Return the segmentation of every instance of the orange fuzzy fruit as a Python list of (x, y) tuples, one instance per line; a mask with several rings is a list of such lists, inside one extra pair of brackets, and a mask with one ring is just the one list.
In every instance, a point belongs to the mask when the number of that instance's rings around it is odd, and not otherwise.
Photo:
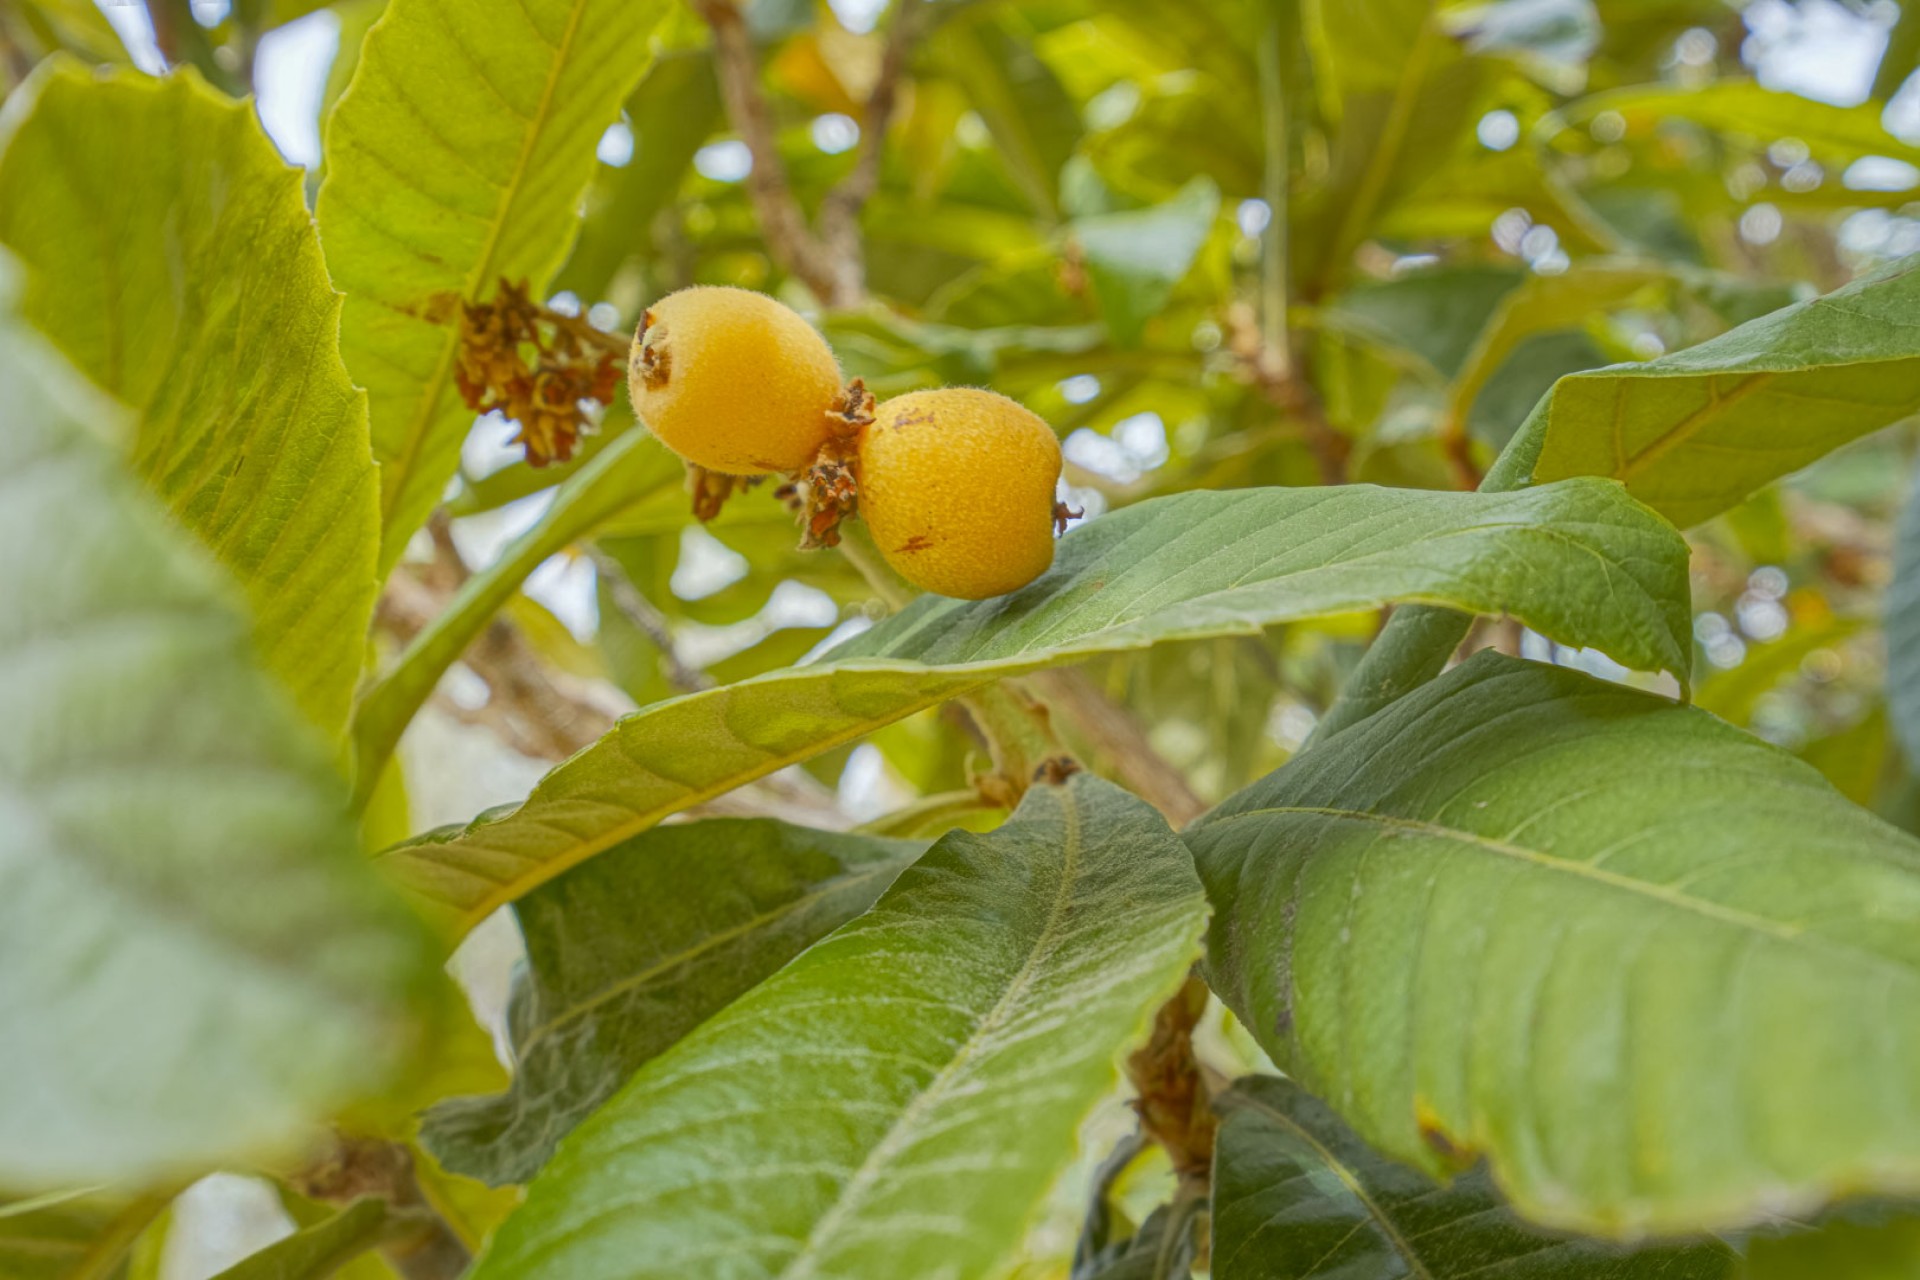
[(797, 313), (769, 296), (733, 287), (697, 286), (674, 292), (647, 309), (635, 337), (629, 362), (629, 390), (637, 417), (665, 444), (684, 459), (710, 471), (740, 476), (797, 471), (809, 465), (828, 436), (828, 416), (842, 388), (837, 360), (821, 335)]
[(859, 506), (885, 559), (904, 578), (925, 590), (953, 597), (982, 599), (1011, 592), (1048, 569), (1053, 559), (1055, 490), (1063, 466), (1060, 445), (1047, 423), (1015, 401), (992, 392), (966, 387), (909, 393), (882, 403), (859, 440)]

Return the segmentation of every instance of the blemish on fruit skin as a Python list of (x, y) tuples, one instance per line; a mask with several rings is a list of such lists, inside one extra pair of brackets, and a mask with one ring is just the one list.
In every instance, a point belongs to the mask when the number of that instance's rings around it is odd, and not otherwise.
[(915, 553), (929, 549), (932, 545), (931, 540), (924, 535), (915, 535), (899, 546), (898, 551), (902, 553)]
[(934, 416), (930, 411), (917, 414), (903, 416), (891, 423), (892, 430), (899, 431), (909, 426), (924, 425), (930, 425), (934, 423)]

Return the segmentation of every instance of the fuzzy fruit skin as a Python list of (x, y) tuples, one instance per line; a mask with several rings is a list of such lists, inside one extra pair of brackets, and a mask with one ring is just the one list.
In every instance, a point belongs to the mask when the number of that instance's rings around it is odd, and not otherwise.
[(905, 394), (881, 404), (859, 442), (860, 509), (886, 561), (909, 582), (934, 593), (966, 599), (984, 599), (1019, 589), (1048, 569), (1054, 556), (1054, 497), (1063, 462), (1059, 442), (1044, 420), (1009, 398), (977, 388), (949, 388)]
[(725, 286), (695, 286), (670, 294), (649, 308), (634, 342), (629, 365), (629, 389), (636, 415), (663, 443), (686, 460), (716, 473), (748, 475), (795, 471), (808, 466), (828, 436), (827, 416), (842, 388), (836, 359), (822, 336), (798, 314), (770, 296)]

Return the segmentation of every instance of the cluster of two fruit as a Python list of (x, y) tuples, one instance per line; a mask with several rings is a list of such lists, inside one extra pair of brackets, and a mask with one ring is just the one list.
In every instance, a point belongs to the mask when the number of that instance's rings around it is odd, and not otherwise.
[(863, 517), (888, 564), (911, 584), (939, 594), (975, 600), (1003, 594), (1032, 581), (1052, 563), (1055, 528), (1055, 492), (1062, 465), (1059, 443), (1047, 423), (1009, 398), (977, 388), (947, 388), (909, 393), (881, 403), (870, 413), (848, 411), (838, 362), (820, 334), (795, 312), (765, 295), (734, 288), (703, 286), (675, 292), (648, 309), (635, 336), (628, 379), (636, 416), (668, 447), (695, 466), (728, 476), (845, 474), (849, 487), (841, 505)]

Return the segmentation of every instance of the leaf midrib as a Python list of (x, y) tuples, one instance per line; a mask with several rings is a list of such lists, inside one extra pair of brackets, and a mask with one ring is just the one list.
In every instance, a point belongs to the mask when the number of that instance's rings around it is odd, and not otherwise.
[(998, 1027), (1031, 986), (1041, 961), (1059, 946), (1061, 925), (1069, 911), (1082, 850), (1081, 813), (1072, 798), (1063, 792), (1060, 800), (1064, 827), (1059, 885), (1047, 917), (1021, 966), (998, 999), (977, 1024), (973, 1032), (922, 1091), (916, 1095), (841, 1190), (833, 1205), (820, 1217), (797, 1255), (781, 1270), (778, 1280), (807, 1280), (816, 1274), (814, 1259), (840, 1223), (852, 1214), (887, 1164), (900, 1152), (925, 1111), (942, 1101), (953, 1080), (971, 1063), (984, 1039)]
[[(494, 271), (494, 262), (509, 214), (520, 195), (535, 149), (550, 123), (553, 101), (565, 67), (570, 64), (572, 51), (589, 0), (574, 0), (563, 35), (554, 47), (550, 67), (538, 106), (527, 121), (522, 147), (507, 182), (503, 186), (497, 215), (490, 224), (482, 254), (468, 276), (462, 299), (472, 297)], [(415, 469), (446, 387), (458, 345), (458, 329), (443, 327), (442, 349), (430, 382), (424, 389), (400, 451), (395, 458), (396, 482), (382, 488), (382, 536), (388, 535), (394, 511), (415, 480)], [(529, 25), (538, 30), (529, 12)]]

